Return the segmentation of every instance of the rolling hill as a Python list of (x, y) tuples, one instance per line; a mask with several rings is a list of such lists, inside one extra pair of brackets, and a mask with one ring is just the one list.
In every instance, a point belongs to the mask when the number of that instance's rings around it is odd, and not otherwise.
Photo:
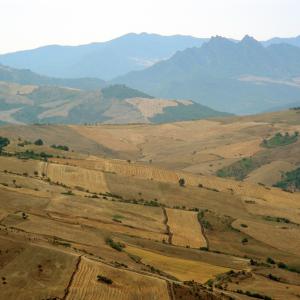
[[(96, 90), (83, 90), (69, 87), (45, 85), (22, 85), (10, 82), (0, 81), (0, 124), (12, 123), (17, 124), (48, 123), (79, 124), (88, 123), (156, 123), (208, 118), (228, 115), (191, 101), (183, 100), (178, 100), (156, 99), (144, 93), (134, 89), (129, 88), (123, 85), (115, 85), (109, 86)], [(63, 80), (55, 83), (63, 84), (66, 81)], [(40, 82), (34, 78), (31, 82)]]
[(10, 82), (25, 85), (36, 85), (57, 86), (74, 88), (86, 90), (98, 90), (106, 85), (106, 82), (103, 80), (95, 78), (81, 78), (67, 79), (51, 77), (43, 76), (33, 72), (28, 69), (17, 69), (2, 65), (0, 65), (0, 81)]
[(191, 99), (196, 102), (200, 102), (215, 109), (243, 114), (255, 113), (270, 110), (279, 106), (289, 107), (291, 103), (300, 103), (300, 48), (286, 44), (276, 44), (265, 47), (253, 38), (246, 36), (242, 41), (236, 42), (220, 37), (213, 38), (208, 42), (203, 44), (201, 48), (191, 48), (178, 52), (169, 59), (158, 63), (144, 70), (131, 72), (112, 81), (116, 83), (123, 83), (131, 87), (139, 89), (154, 96), (159, 97)]

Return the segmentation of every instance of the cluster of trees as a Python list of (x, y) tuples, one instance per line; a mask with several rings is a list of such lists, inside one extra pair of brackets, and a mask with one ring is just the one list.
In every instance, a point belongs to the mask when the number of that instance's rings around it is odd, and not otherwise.
[(65, 145), (56, 145), (54, 144), (50, 146), (52, 147), (52, 148), (61, 150), (65, 151), (69, 151), (69, 147)]
[(297, 131), (290, 135), (287, 131), (284, 135), (280, 133), (281, 132), (275, 134), (275, 136), (274, 136), (269, 139), (264, 139), (262, 143), (262, 146), (268, 148), (273, 148), (279, 146), (283, 146), (291, 144), (297, 141), (299, 134), (299, 132)]
[(0, 153), (2, 152), (3, 148), (10, 144), (10, 140), (8, 138), (4, 137), (1, 137), (0, 135)]
[(275, 186), (288, 191), (299, 191), (300, 189), (300, 168), (296, 168), (298, 169), (286, 173), (282, 176), (282, 180), (275, 184), (274, 186)]

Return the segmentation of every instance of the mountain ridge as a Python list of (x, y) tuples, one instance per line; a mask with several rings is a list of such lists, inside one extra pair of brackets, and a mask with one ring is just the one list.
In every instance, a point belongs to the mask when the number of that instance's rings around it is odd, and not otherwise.
[[(203, 44), (201, 48), (190, 48), (178, 52), (169, 59), (158, 63), (144, 70), (131, 72), (112, 81), (114, 83), (122, 83), (159, 97), (191, 99), (220, 110), (229, 111), (233, 113), (256, 113), (270, 109), (274, 106), (300, 101), (300, 86), (297, 79), (300, 75), (300, 49), (294, 46), (283, 44), (272, 45), (265, 47), (253, 38), (246, 36), (241, 42), (234, 42), (222, 37), (218, 36)], [(268, 81), (261, 82), (243, 81), (244, 75), (270, 79)], [(281, 81), (288, 81), (290, 85), (281, 84)], [(234, 106), (228, 110), (229, 103)]]

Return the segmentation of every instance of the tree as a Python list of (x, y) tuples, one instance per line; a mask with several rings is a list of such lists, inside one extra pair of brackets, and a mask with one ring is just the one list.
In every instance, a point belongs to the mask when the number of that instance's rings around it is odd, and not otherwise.
[(184, 178), (180, 178), (179, 181), (179, 185), (182, 187), (186, 186), (185, 185), (185, 179)]
[(43, 140), (42, 139), (38, 139), (33, 143), (36, 145), (40, 146), (44, 144)]
[(8, 138), (4, 137), (1, 137), (0, 135), (0, 153), (2, 152), (2, 148), (7, 147), (5, 146), (9, 145), (10, 142)]

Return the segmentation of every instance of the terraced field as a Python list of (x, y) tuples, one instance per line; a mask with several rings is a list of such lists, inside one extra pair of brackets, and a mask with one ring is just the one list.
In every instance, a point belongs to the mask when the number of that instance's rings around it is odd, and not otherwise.
[[(0, 135), (11, 138), (11, 144), (4, 148), (0, 158), (0, 299), (15, 299), (129, 299), (228, 299), (228, 295), (237, 299), (250, 298), (237, 290), (265, 296), (269, 299), (297, 299), (300, 285), (299, 262), (300, 235), (299, 192), (287, 192), (271, 186), (286, 170), (290, 170), (299, 163), (299, 141), (289, 145), (267, 149), (261, 147), (260, 141), (273, 135), (279, 130), (292, 132), (298, 128), (300, 123), (295, 113), (284, 112), (270, 115), (156, 125), (92, 126), (15, 126), (0, 127)], [(221, 166), (227, 166), (243, 158), (263, 159), (266, 154), (271, 161), (248, 173), (244, 181), (218, 177), (213, 174)], [(39, 138), (44, 139), (44, 145), (24, 144), (25, 140), (34, 141)], [(52, 144), (69, 146), (69, 151), (51, 147)], [(27, 150), (31, 153), (28, 157), (19, 156)]]
[(192, 260), (170, 257), (170, 256), (158, 254), (153, 252), (141, 249), (134, 247), (128, 246), (126, 250), (129, 253), (137, 256), (141, 258), (143, 263), (153, 266), (158, 269), (164, 272), (173, 276), (182, 281), (186, 281), (193, 280), (200, 283), (204, 283), (208, 280), (215, 277), (217, 275), (228, 271), (230, 269), (219, 266), (213, 265), (206, 263)]
[[(69, 289), (69, 293), (66, 299), (71, 300), (84, 299), (88, 300), (101, 299), (113, 299), (130, 300), (134, 299), (159, 300), (170, 300), (166, 281), (153, 277), (124, 270), (116, 270), (116, 269), (101, 263), (82, 258), (79, 264), (78, 269), (73, 279), (72, 284)], [(111, 285), (97, 280), (98, 274), (112, 280)]]
[(170, 232), (172, 233), (172, 244), (180, 246), (195, 248), (207, 247), (207, 244), (205, 238), (201, 229), (201, 225), (198, 220), (196, 212), (192, 212), (173, 209), (166, 209), (168, 220), (168, 224), (170, 228)]

